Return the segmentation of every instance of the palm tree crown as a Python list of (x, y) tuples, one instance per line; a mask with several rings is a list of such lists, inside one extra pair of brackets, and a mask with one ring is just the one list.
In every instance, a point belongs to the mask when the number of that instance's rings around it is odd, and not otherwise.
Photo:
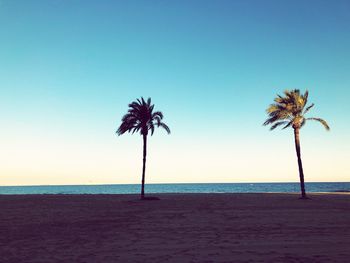
[(122, 123), (118, 129), (116, 133), (120, 136), (126, 132), (131, 132), (132, 134), (140, 131), (141, 135), (146, 135), (147, 137), (149, 130), (151, 133), (153, 135), (155, 127), (161, 127), (165, 129), (169, 135), (170, 133), (170, 129), (166, 124), (162, 122), (163, 116), (162, 112), (158, 111), (153, 112), (154, 104), (151, 104), (151, 98), (148, 98), (146, 102), (142, 96), (140, 101), (140, 99), (138, 99), (129, 104), (129, 108), (128, 113), (124, 115), (122, 119)]
[(272, 125), (270, 129), (273, 130), (279, 126), (284, 125), (283, 129), (291, 126), (295, 129), (299, 129), (304, 126), (307, 120), (314, 120), (319, 122), (328, 130), (330, 129), (326, 121), (320, 118), (316, 118), (312, 117), (306, 118), (305, 115), (314, 105), (313, 103), (307, 107), (308, 95), (308, 90), (303, 94), (300, 93), (300, 90), (297, 89), (289, 91), (288, 90), (284, 91), (284, 97), (279, 95), (274, 99), (275, 103), (271, 104), (266, 111), (267, 111), (269, 117), (264, 123), (264, 125)]

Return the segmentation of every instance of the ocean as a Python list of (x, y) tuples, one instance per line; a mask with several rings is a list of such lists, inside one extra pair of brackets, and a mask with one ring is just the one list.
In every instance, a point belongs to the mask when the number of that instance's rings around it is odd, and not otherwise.
[[(149, 193), (260, 193), (279, 192), (283, 193), (292, 192), (300, 192), (300, 187), (299, 183), (183, 183), (179, 184), (145, 184), (145, 190), (146, 194)], [(26, 186), (0, 186), (0, 194), (136, 194), (140, 193), (140, 184), (111, 184), (109, 185), (60, 185)], [(311, 182), (306, 184), (306, 192), (350, 192), (350, 182)]]

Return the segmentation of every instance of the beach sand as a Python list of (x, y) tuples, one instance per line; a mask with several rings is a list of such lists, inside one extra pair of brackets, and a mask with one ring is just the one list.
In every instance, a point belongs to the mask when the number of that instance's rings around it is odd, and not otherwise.
[(159, 201), (140, 201), (136, 195), (0, 195), (0, 262), (152, 262), (350, 262), (350, 194), (310, 194), (311, 200), (299, 200), (296, 194), (274, 194), (157, 194)]

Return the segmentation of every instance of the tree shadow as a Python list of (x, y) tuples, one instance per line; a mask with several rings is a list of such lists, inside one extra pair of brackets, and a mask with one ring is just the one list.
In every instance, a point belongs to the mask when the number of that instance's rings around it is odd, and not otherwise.
[(139, 200), (150, 201), (155, 201), (160, 200), (160, 198), (152, 196), (146, 196), (148, 197), (145, 196), (143, 197)]

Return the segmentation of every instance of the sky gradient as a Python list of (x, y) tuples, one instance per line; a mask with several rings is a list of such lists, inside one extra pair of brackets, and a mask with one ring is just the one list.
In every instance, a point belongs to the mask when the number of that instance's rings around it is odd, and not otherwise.
[(309, 122), (301, 131), (301, 148), (306, 181), (350, 181), (350, 103), (350, 1), (257, 1), (63, 1), (34, 1), (0, 0), (0, 185), (93, 184), (139, 183), (141, 179), (142, 155), (142, 138), (138, 135), (116, 136), (115, 132), (129, 102), (141, 96), (151, 97), (157, 108), (165, 114), (164, 122), (170, 126), (172, 135), (158, 129), (149, 141), (146, 177), (146, 183), (197, 182), (298, 182), (298, 171), (292, 129), (271, 131), (262, 125), (266, 117), (265, 110), (276, 95), (287, 89), (309, 89), (309, 101), (316, 104), (309, 115), (326, 119), (332, 129), (328, 133), (320, 124)]

